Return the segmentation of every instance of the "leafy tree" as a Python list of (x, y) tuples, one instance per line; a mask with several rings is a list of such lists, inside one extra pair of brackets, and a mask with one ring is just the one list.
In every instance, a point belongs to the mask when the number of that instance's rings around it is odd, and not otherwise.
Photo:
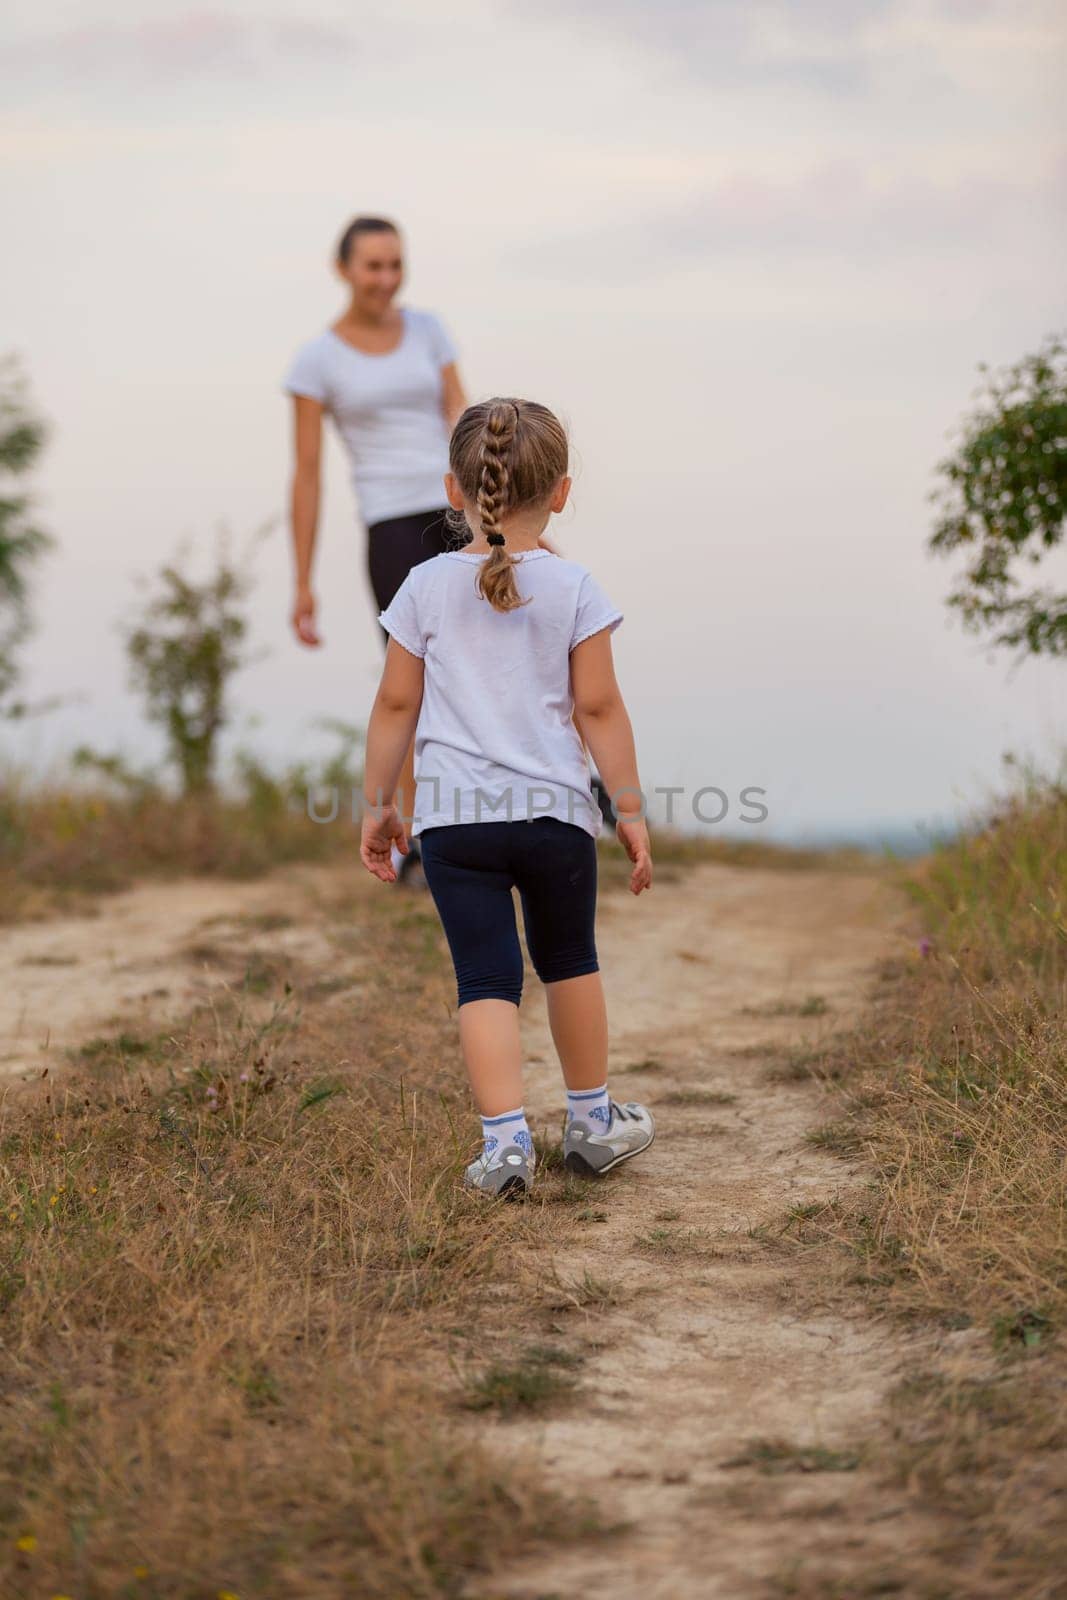
[(964, 548), (970, 559), (948, 602), (972, 631), (991, 635), (994, 644), (1016, 647), (1024, 654), (1067, 655), (1067, 595), (1048, 585), (1025, 588), (1018, 568), (1037, 564), (1063, 540), (1067, 503), (1067, 345), (1061, 336), (1049, 338), (1039, 352), (996, 374), (984, 365), (978, 369), (987, 375), (973, 412), (964, 420), (956, 452), (937, 467), (943, 482), (933, 496), (941, 512), (927, 548), (940, 554)]
[(244, 651), (248, 623), (241, 607), (253, 584), (249, 561), (235, 565), (222, 540), (213, 571), (200, 583), (182, 572), (177, 561), (165, 564), (158, 574), (156, 591), (148, 597), (135, 623), (125, 630), (132, 687), (145, 698), (148, 719), (164, 727), (168, 758), (178, 769), (186, 796), (204, 795), (214, 789), (218, 736), (229, 720), (228, 696), (234, 674), (249, 662)]
[(28, 579), (30, 568), (55, 541), (36, 523), (31, 496), (21, 490), (21, 482), (37, 463), (48, 433), (44, 423), (28, 401), (26, 381), (16, 358), (9, 355), (0, 362), (0, 717), (13, 719), (24, 716), (29, 708), (22, 702), (5, 701), (17, 680), (16, 649), (30, 631)]

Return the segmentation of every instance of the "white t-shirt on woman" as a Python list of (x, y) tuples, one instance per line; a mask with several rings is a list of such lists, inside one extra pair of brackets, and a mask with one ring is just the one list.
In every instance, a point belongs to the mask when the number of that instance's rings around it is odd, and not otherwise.
[(457, 360), (456, 348), (438, 317), (431, 312), (401, 307), (404, 328), (400, 344), (385, 354), (366, 354), (327, 328), (301, 345), (282, 379), (284, 392), (308, 396), (320, 402), (332, 417), (348, 453), (357, 500), (363, 520), (368, 526), (381, 520), (444, 507), (446, 501), (442, 478), (448, 467), (448, 433), (442, 408), (442, 368)]
[[(604, 820), (592, 792), (589, 762), (572, 719), (570, 652), (578, 643), (605, 628), (613, 632), (624, 618), (586, 568), (542, 548), (516, 555), (515, 584), (529, 604), (503, 614), (476, 593), (477, 566), (488, 556), (462, 551), (444, 552), (413, 567), (379, 620), (398, 644), (425, 661), (424, 694), (415, 736), (416, 791), (412, 835), (434, 826), (481, 821), (522, 821), (550, 815), (578, 825), (597, 838)], [(404, 796), (404, 813), (411, 816), (411, 798)]]

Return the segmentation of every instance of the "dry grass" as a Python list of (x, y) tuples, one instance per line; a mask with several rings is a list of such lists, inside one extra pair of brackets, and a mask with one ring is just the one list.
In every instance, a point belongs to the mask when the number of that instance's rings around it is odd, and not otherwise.
[(320, 1008), (299, 979), (262, 995), (242, 993), (158, 1039), (99, 1041), (76, 1075), (56, 1090), (10, 1091), (0, 1120), (0, 1292), (4, 1357), (0, 1444), (0, 1592), (29, 1600), (60, 1593), (86, 1600), (128, 1595), (195, 1600), (220, 1593), (300, 1600), (351, 1593), (377, 1600), (457, 1594), (485, 1550), (590, 1529), (583, 1506), (559, 1500), (522, 1465), (489, 1457), (457, 1404), (457, 1366), (486, 1360), (480, 1324), (487, 1293), (503, 1274), (531, 1293), (530, 1266), (563, 1215), (547, 1193), (542, 1205), (491, 1207), (456, 1183), (475, 1130), (462, 1077), (442, 951), (401, 897), (376, 896), (372, 921), (353, 923), (357, 908), (331, 917), (339, 946), (375, 942), (381, 973), (372, 998)]
[(852, 1281), (870, 1288), (881, 1306), (970, 1333), (969, 1363), (963, 1376), (950, 1361), (899, 1391), (894, 1404), (892, 1474), (957, 1529), (911, 1578), (908, 1593), (957, 1593), (1008, 1600), (1052, 1595), (1067, 1561), (1063, 1507), (1067, 1498), (1067, 1337), (1067, 793), (1031, 787), (973, 836), (941, 850), (909, 873), (908, 887), (922, 919), (915, 960), (884, 970), (872, 1013), (860, 1028), (814, 1052), (813, 1071), (839, 1086), (843, 1115), (813, 1136), (824, 1148), (870, 1159), (874, 1180), (865, 1193), (837, 1204), (798, 1209), (782, 1226), (794, 1239), (844, 1243), (855, 1261)]
[[(61, 780), (33, 784), (9, 769), (0, 774), (0, 923), (47, 916), (66, 909), (86, 910), (94, 896), (127, 888), (139, 878), (199, 874), (241, 879), (256, 877), (287, 860), (331, 860), (353, 854), (358, 828), (351, 815), (352, 796), (360, 791), (360, 773), (327, 766), (318, 774), (299, 766), (274, 776), (249, 759), (233, 797), (177, 798), (153, 775), (111, 783)], [(654, 848), (666, 881), (683, 876), (685, 866), (706, 860), (751, 867), (849, 869), (868, 858), (856, 850), (822, 852), (789, 848), (747, 839), (718, 839), (711, 830), (690, 836), (657, 827)], [(606, 826), (600, 847), (600, 871), (605, 887), (627, 883), (631, 868), (611, 828)], [(337, 790), (339, 816), (332, 822), (315, 822), (306, 814), (309, 786), (323, 815), (328, 814), (330, 790)]]
[[(654, 856), (658, 871), (669, 881), (680, 881), (686, 867), (703, 862), (714, 862), (731, 866), (780, 870), (835, 870), (851, 872), (861, 868), (869, 870), (880, 860), (879, 856), (850, 847), (823, 850), (781, 845), (754, 838), (719, 838), (712, 825), (692, 834), (652, 825)], [(601, 873), (605, 885), (627, 884), (632, 868), (615, 839), (613, 829), (605, 825), (601, 862)]]
[(739, 1454), (721, 1463), (725, 1469), (751, 1467), (768, 1476), (796, 1473), (852, 1472), (861, 1464), (862, 1450), (844, 1451), (831, 1449), (821, 1445), (800, 1445), (776, 1438), (751, 1440)]
[(493, 1364), (474, 1379), (468, 1388), (463, 1403), (469, 1410), (493, 1410), (506, 1416), (521, 1412), (542, 1411), (556, 1401), (570, 1396), (576, 1382), (572, 1369), (581, 1365), (581, 1357), (556, 1346), (535, 1346), (524, 1349), (517, 1360)]
[(876, 1012), (857, 1038), (841, 1041), (824, 1053), (820, 1068), (846, 1087), (853, 1135), (873, 1150), (881, 1178), (877, 1205), (863, 1212), (864, 1254), (875, 1270), (892, 1269), (898, 1301), (957, 1320), (963, 1312), (984, 1325), (1031, 1310), (1043, 1313), (1060, 1329), (1067, 1318), (1067, 1191), (1064, 1180), (1067, 1139), (1067, 795), (1057, 794), (1007, 811), (986, 833), (934, 855), (910, 881), (926, 930), (916, 963), (885, 974)]
[(766, 1003), (756, 1006), (741, 1006), (739, 1014), (752, 1016), (777, 1018), (786, 1017), (809, 1017), (826, 1015), (831, 1009), (824, 996), (818, 995), (809, 995), (803, 1001), (783, 1000)]
[(178, 799), (153, 786), (129, 794), (79, 787), (29, 787), (10, 776), (0, 777), (0, 922), (22, 921), (68, 909), (86, 910), (94, 896), (127, 888), (140, 878), (199, 874), (238, 879), (256, 878), (286, 860), (325, 860), (351, 852), (356, 834), (351, 820), (322, 825), (311, 821), (298, 801), (280, 788), (261, 787), (252, 801)]
[(732, 1092), (708, 1089), (698, 1085), (691, 1085), (674, 1090), (664, 1091), (657, 1096), (657, 1103), (661, 1105), (676, 1106), (727, 1106), (737, 1103), (738, 1096)]

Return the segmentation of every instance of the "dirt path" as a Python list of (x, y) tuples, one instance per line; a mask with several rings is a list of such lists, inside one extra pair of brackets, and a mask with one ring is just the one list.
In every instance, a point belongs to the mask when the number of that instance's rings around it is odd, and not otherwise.
[[(539, 1460), (560, 1484), (594, 1496), (605, 1519), (627, 1525), (613, 1540), (560, 1545), (469, 1589), (484, 1600), (541, 1600), (570, 1594), (626, 1600), (736, 1600), (771, 1594), (829, 1597), (807, 1574), (833, 1572), (875, 1583), (882, 1556), (920, 1531), (854, 1459), (877, 1424), (885, 1392), (914, 1353), (897, 1332), (859, 1311), (844, 1318), (836, 1302), (814, 1303), (802, 1255), (770, 1248), (749, 1230), (864, 1178), (804, 1138), (831, 1114), (824, 1095), (805, 1074), (774, 1073), (784, 1045), (809, 1043), (855, 1016), (877, 962), (903, 949), (904, 915), (877, 875), (823, 870), (754, 869), (706, 864), (687, 872), (665, 870), (647, 897), (612, 889), (601, 894), (599, 944), (612, 1024), (611, 1081), (616, 1097), (648, 1100), (658, 1117), (658, 1138), (646, 1156), (589, 1190), (589, 1207), (573, 1211), (572, 1241), (552, 1267), (565, 1285), (589, 1276), (612, 1293), (583, 1308), (561, 1309), (552, 1335), (584, 1354), (579, 1396), (544, 1419), (485, 1422), (493, 1447)], [(0, 1074), (26, 1078), (99, 1031), (160, 1027), (252, 959), (262, 940), (327, 972), (336, 960), (319, 907), (338, 887), (338, 870), (307, 865), (246, 885), (204, 881), (142, 886), (100, 901), (98, 914), (5, 929), (0, 937)], [(541, 993), (533, 981), (523, 1007), (530, 1111), (540, 1123), (558, 1121), (561, 1091)], [(778, 1464), (764, 1460), (729, 1466), (760, 1441), (777, 1441), (786, 1452)], [(881, 1589), (848, 1587), (832, 1593), (873, 1595)]]
[[(773, 1082), (774, 1045), (804, 1043), (855, 1016), (877, 961), (903, 949), (903, 915), (877, 878), (824, 871), (768, 871), (704, 865), (678, 883), (658, 884), (647, 898), (614, 894), (603, 899), (598, 938), (612, 1024), (611, 1079), (616, 1097), (648, 1100), (659, 1120), (655, 1146), (626, 1170), (589, 1188), (593, 1216), (554, 1268), (565, 1282), (580, 1283), (586, 1273), (617, 1290), (619, 1302), (563, 1314), (556, 1330), (585, 1351), (580, 1398), (546, 1421), (499, 1421), (489, 1427), (499, 1449), (534, 1455), (567, 1486), (592, 1493), (607, 1520), (630, 1525), (608, 1544), (560, 1545), (468, 1591), (502, 1600), (540, 1600), (571, 1594), (617, 1600), (733, 1600), (770, 1593), (828, 1596), (826, 1589), (792, 1587), (810, 1571), (874, 1583), (881, 1559), (919, 1532), (853, 1462), (877, 1422), (884, 1394), (916, 1350), (870, 1317), (812, 1304), (800, 1257), (765, 1248), (748, 1230), (863, 1179), (803, 1137), (829, 1116), (824, 1094), (806, 1078)], [(543, 1001), (534, 988), (525, 1012), (525, 1038), (532, 1065), (527, 1103), (536, 1116), (558, 1120), (560, 1090)], [(787, 1451), (772, 1474), (767, 1461), (728, 1467), (756, 1441), (781, 1441)], [(798, 1470), (797, 1450), (822, 1450), (803, 1464), (830, 1470)], [(879, 1587), (849, 1587), (834, 1594), (880, 1594)]]

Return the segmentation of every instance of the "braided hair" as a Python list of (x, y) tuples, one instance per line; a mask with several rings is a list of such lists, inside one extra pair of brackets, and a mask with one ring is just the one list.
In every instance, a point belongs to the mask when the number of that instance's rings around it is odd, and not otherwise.
[(489, 556), (479, 566), (476, 591), (497, 610), (508, 612), (530, 603), (519, 596), (514, 577), (515, 558), (507, 553), (501, 520), (503, 513), (543, 502), (568, 471), (568, 445), (565, 431), (553, 412), (534, 402), (498, 397), (468, 408), (457, 421), (450, 444), (450, 466), (467, 499), (476, 503), (481, 530), (492, 548)]

